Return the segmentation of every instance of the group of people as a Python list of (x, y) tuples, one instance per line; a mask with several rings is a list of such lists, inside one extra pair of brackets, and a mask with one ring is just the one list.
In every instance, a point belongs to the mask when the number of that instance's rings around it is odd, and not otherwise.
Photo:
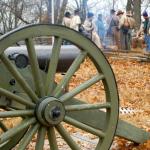
[(135, 20), (133, 19), (131, 11), (127, 11), (126, 13), (120, 10), (116, 13), (116, 11), (112, 9), (110, 12), (110, 17), (108, 21), (109, 21), (108, 23), (108, 27), (107, 31), (106, 36), (112, 38), (112, 41), (113, 45), (116, 45), (118, 49), (125, 50), (131, 50), (132, 33), (132, 32), (135, 27)]
[[(123, 50), (127, 50), (125, 51), (131, 50), (131, 45), (133, 37), (133, 30), (135, 34), (135, 26), (136, 22), (134, 19), (131, 11), (124, 12), (120, 10), (116, 12), (113, 8), (110, 12), (110, 16), (107, 20), (107, 27), (105, 26), (102, 18), (102, 14), (98, 14), (98, 17), (96, 21), (93, 20), (94, 16), (93, 12), (88, 12), (85, 20), (82, 24), (80, 17), (80, 10), (78, 9), (74, 11), (74, 15), (73, 16), (69, 13), (71, 12), (66, 12), (64, 17), (63, 20), (63, 25), (64, 25), (73, 29), (80, 32), (89, 38), (100, 48), (105, 47), (103, 46), (107, 45), (111, 44), (116, 46), (117, 48), (118, 49)], [(143, 21), (141, 27), (136, 33), (135, 40), (139, 39), (141, 35), (144, 35), (144, 40), (146, 44), (146, 49), (148, 53), (150, 50), (150, 23), (149, 19), (148, 14), (145, 10), (142, 15), (144, 19), (144, 23)], [(111, 42), (107, 43), (106, 39), (109, 39)]]
[(102, 45), (99, 37), (96, 30), (96, 26), (93, 21), (94, 14), (92, 12), (88, 12), (87, 16), (83, 24), (81, 21), (80, 14), (80, 10), (78, 9), (74, 11), (74, 15), (72, 17), (70, 13), (71, 12), (66, 12), (64, 16), (62, 24), (75, 30), (80, 32), (81, 33), (85, 36), (89, 38), (100, 48), (102, 48)]
[[(136, 23), (135, 19), (134, 19), (131, 11), (127, 11), (126, 13), (120, 10), (116, 13), (116, 11), (112, 9), (110, 12), (111, 16), (109, 20), (109, 23), (106, 35), (107, 36), (112, 38), (113, 44), (114, 44), (119, 48), (117, 49), (126, 50), (131, 50), (131, 45), (133, 48), (133, 44), (141, 43), (140, 44), (140, 45), (146, 44), (146, 47), (144, 51), (146, 53), (150, 53), (150, 22), (148, 14), (145, 10), (142, 14), (144, 20), (141, 25), (140, 29), (137, 29), (135, 25), (136, 25)], [(144, 48), (142, 45), (141, 48)], [(139, 17), (141, 17), (140, 15)]]

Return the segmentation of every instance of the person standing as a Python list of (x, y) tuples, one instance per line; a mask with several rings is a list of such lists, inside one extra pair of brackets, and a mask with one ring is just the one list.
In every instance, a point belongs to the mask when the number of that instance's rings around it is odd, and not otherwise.
[(104, 24), (102, 18), (102, 14), (98, 14), (98, 17), (96, 22), (97, 32), (99, 36), (102, 43), (104, 42), (105, 33), (105, 29)]
[(64, 15), (63, 22), (62, 20), (62, 25), (67, 26), (65, 27), (70, 27), (71, 21), (71, 16), (70, 12), (66, 12)]
[(133, 29), (135, 25), (135, 21), (132, 17), (131, 11), (127, 11), (129, 12), (126, 12), (126, 14), (122, 15), (119, 21), (120, 36), (121, 48), (122, 50), (126, 50), (127, 51), (131, 50), (131, 37), (132, 29)]
[(142, 23), (140, 30), (137, 34), (137, 36), (140, 35), (140, 34), (143, 30), (144, 34), (144, 40), (146, 44), (146, 49), (145, 53), (147, 54), (148, 53), (149, 55), (150, 51), (150, 20), (147, 12), (145, 10), (142, 15), (144, 19), (144, 21)]
[(107, 31), (106, 36), (111, 39), (112, 43), (111, 41), (112, 44), (117, 46), (118, 49), (119, 47), (119, 34), (118, 30), (119, 20), (115, 13), (116, 11), (113, 9), (111, 9), (110, 12), (110, 16), (108, 20), (108, 27)]
[(93, 41), (99, 48), (102, 48), (102, 45), (99, 37), (96, 31), (96, 26), (93, 22), (93, 20), (94, 14), (92, 12), (88, 12), (87, 17), (82, 26), (83, 26), (84, 29), (87, 33), (87, 37)]
[(70, 27), (71, 28), (77, 31), (79, 31), (79, 28), (81, 24), (81, 19), (79, 15), (80, 10), (78, 9), (77, 8), (74, 12), (74, 15), (71, 20)]
[[(62, 24), (63, 25), (70, 28), (71, 20), (71, 16), (70, 12), (66, 12), (64, 15), (63, 19)], [(70, 45), (71, 43), (69, 41), (65, 40), (63, 40), (63, 45)]]
[[(119, 24), (118, 26), (118, 33), (119, 43), (118, 41), (119, 45), (119, 49), (122, 49), (121, 41), (123, 40), (121, 40), (123, 37), (123, 35), (120, 29)], [(122, 18), (124, 14), (124, 12), (122, 10), (118, 10), (117, 14), (116, 14), (118, 18), (120, 24), (120, 21)]]

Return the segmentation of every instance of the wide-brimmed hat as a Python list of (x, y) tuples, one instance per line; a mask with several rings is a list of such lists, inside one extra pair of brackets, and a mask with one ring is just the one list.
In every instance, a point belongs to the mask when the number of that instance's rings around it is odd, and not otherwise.
[(118, 15), (123, 14), (125, 13), (121, 10), (118, 10), (117, 14), (115, 15), (120, 16)]

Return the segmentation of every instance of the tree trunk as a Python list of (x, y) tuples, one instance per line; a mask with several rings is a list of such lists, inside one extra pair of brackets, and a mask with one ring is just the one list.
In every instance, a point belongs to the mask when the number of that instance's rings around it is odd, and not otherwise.
[(48, 19), (48, 23), (51, 23), (51, 0), (47, 0), (47, 13)]
[(60, 11), (60, 6), (61, 0), (57, 0), (53, 3), (55, 3), (54, 6), (54, 22), (57, 23), (58, 18)]
[(81, 16), (80, 16), (83, 23), (85, 21), (87, 12), (87, 1), (89, 0), (82, 0), (82, 2), (81, 7), (82, 5), (81, 10)]
[(60, 13), (56, 23), (58, 24), (62, 24), (62, 22), (66, 8), (68, 1), (69, 0), (63, 0), (62, 5), (60, 9)]
[(126, 7), (126, 11), (132, 11), (132, 0), (128, 0), (127, 3)]
[(134, 12), (133, 16), (136, 21), (136, 28), (139, 29), (141, 24), (141, 0), (133, 0), (133, 10)]

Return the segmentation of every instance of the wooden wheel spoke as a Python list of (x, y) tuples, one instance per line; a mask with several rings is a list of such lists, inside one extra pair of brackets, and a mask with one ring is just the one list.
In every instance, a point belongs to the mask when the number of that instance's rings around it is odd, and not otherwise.
[(65, 116), (64, 120), (65, 122), (74, 126), (81, 129), (90, 133), (98, 136), (102, 138), (106, 137), (105, 136), (105, 133), (99, 130), (89, 126), (80, 122), (76, 120), (71, 118), (72, 117)]
[(35, 102), (39, 99), (38, 98), (29, 85), (25, 80), (23, 77), (16, 68), (5, 55), (3, 52), (0, 57), (2, 61), (11, 74), (14, 76), (17, 81), (21, 86), (24, 91), (31, 97), (34, 102)]
[(99, 74), (97, 75), (96, 75), (92, 78), (87, 81), (86, 81), (82, 84), (77, 87), (68, 93), (65, 94), (59, 98), (61, 101), (66, 101), (71, 98), (80, 93), (84, 90), (88, 88), (99, 81), (100, 80), (104, 79), (104, 75), (100, 74)]
[(66, 87), (69, 81), (73, 75), (78, 69), (80, 65), (84, 60), (87, 55), (87, 53), (83, 51), (77, 56), (77, 57), (72, 64), (66, 73), (64, 77), (60, 83), (61, 84), (58, 84), (53, 93), (54, 93), (55, 97), (58, 97), (60, 94), (63, 88)]
[(54, 45), (52, 50), (52, 54), (51, 55), (49, 64), (47, 77), (45, 85), (46, 95), (48, 95), (48, 93), (52, 93), (54, 84), (54, 80), (57, 67), (59, 59), (60, 50), (62, 42), (62, 39), (57, 37), (55, 37)]
[(14, 117), (20, 117), (23, 116), (21, 117), (29, 116), (33, 116), (34, 114), (34, 110), (13, 110), (15, 111), (10, 111), (0, 112), (0, 118)]
[(55, 132), (54, 127), (51, 127), (47, 129), (47, 133), (50, 146), (50, 149), (53, 150), (58, 150), (58, 145), (57, 144)]
[(6, 96), (8, 98), (15, 101), (19, 102), (21, 104), (32, 107), (35, 107), (35, 105), (32, 101), (31, 103), (30, 101), (25, 99), (10, 92), (2, 88), (0, 88), (0, 95)]
[(35, 150), (42, 150), (44, 146), (44, 142), (46, 133), (46, 128), (44, 127), (40, 127), (38, 133), (36, 145)]
[(16, 149), (19, 150), (21, 149), (22, 150), (26, 149), (27, 145), (29, 144), (32, 139), (33, 135), (34, 136), (38, 129), (40, 125), (39, 124), (35, 124), (37, 125), (32, 126), (27, 132), (24, 136), (19, 144), (18, 148)]
[(34, 118), (30, 118), (32, 119), (26, 119), (23, 121), (17, 126), (8, 130), (8, 131), (3, 133), (0, 137), (0, 143), (2, 143), (8, 140), (14, 136), (14, 135), (19, 134), (19, 131), (20, 133), (23, 129), (28, 128), (28, 127), (36, 122), (36, 119)]
[(80, 149), (76, 143), (75, 142), (70, 135), (64, 128), (61, 124), (60, 124), (56, 126), (56, 128), (60, 134), (70, 147), (71, 149), (76, 150), (80, 150)]
[(38, 61), (35, 50), (33, 39), (29, 38), (25, 40), (28, 52), (28, 54), (29, 58), (32, 71), (33, 78), (34, 80), (35, 88), (39, 96), (41, 97), (45, 96), (44, 91), (44, 87), (41, 75), (40, 73)]
[(105, 109), (110, 108), (111, 108), (111, 104), (109, 103), (106, 103), (102, 104), (85, 104), (73, 105), (69, 105), (65, 106), (65, 110), (68, 111), (76, 111), (89, 110), (100, 109), (107, 108)]

